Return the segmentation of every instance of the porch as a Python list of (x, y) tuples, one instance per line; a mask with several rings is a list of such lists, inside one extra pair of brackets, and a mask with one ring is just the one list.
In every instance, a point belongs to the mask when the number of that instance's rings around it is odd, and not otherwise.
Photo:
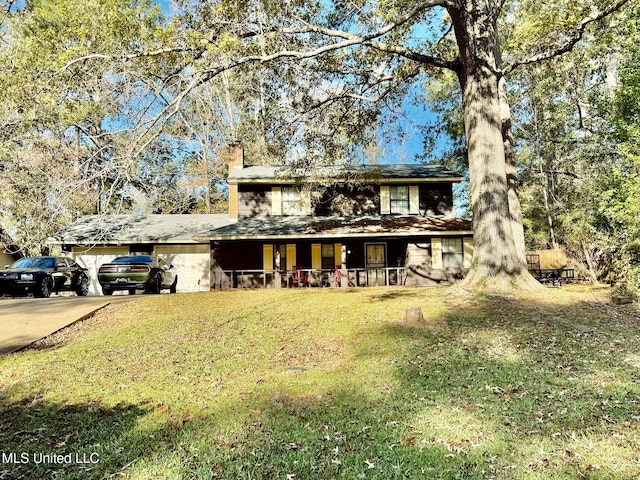
[(327, 288), (350, 287), (385, 286), (402, 286), (407, 284), (408, 273), (405, 267), (398, 266), (396, 267), (372, 268), (325, 269), (297, 268), (290, 270), (260, 270), (256, 269), (240, 270), (229, 270), (215, 269), (212, 274), (212, 281), (211, 288), (215, 290), (234, 289), (276, 288)]

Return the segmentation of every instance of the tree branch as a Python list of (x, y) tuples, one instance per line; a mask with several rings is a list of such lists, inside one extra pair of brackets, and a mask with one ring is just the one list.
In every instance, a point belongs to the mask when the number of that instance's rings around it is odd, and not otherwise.
[[(301, 60), (312, 59), (328, 53), (359, 45), (397, 55), (422, 64), (453, 69), (456, 63), (433, 56), (425, 55), (403, 47), (375, 41), (430, 9), (438, 6), (447, 8), (451, 0), (432, 0), (421, 3), (401, 17), (371, 33), (360, 35), (348, 32), (305, 23), (299, 27), (273, 27), (262, 33), (251, 31), (236, 35), (240, 39), (248, 39), (263, 34), (272, 34), (288, 36), (311, 34), (317, 34), (335, 41), (306, 50), (282, 50), (270, 53), (240, 56), (231, 59), (226, 51), (219, 58), (222, 62), (194, 74), (190, 82), (173, 98), (169, 101), (159, 114), (144, 127), (145, 133), (149, 133), (160, 123), (176, 114), (185, 98), (196, 88), (223, 73), (249, 63), (265, 63), (287, 58)], [(103, 54), (91, 54), (67, 62), (58, 72), (66, 71), (75, 64), (94, 59), (114, 59), (119, 58), (125, 61), (177, 53), (195, 54), (198, 58), (208, 50), (202, 47), (175, 47), (165, 48), (116, 56)], [(142, 151), (149, 143), (154, 136), (149, 137), (143, 133), (142, 138), (148, 137), (136, 148), (137, 152)], [(351, 94), (354, 100), (371, 100), (371, 98)], [(215, 45), (216, 34), (208, 40), (209, 45)], [(226, 62), (222, 59), (227, 58)]]
[(387, 44), (379, 42), (369, 42), (363, 42), (362, 44), (371, 48), (387, 53), (398, 55), (421, 64), (436, 67), (450, 69), (448, 70), (456, 71), (458, 67), (458, 60), (447, 60), (439, 57), (422, 54), (401, 46)]
[(527, 65), (551, 59), (572, 51), (576, 44), (582, 40), (585, 31), (588, 25), (601, 20), (618, 11), (626, 4), (632, 0), (618, 0), (601, 11), (593, 14), (582, 19), (575, 27), (569, 38), (564, 44), (559, 46), (552, 50), (535, 55), (525, 60), (514, 62), (506, 66), (502, 69), (502, 73), (506, 75), (521, 66)]

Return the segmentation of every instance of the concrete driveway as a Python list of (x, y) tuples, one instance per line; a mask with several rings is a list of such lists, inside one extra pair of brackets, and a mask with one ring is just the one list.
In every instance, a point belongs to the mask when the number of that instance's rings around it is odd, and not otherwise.
[(120, 295), (109, 297), (103, 296), (87, 297), (65, 296), (46, 298), (6, 298), (0, 299), (0, 355), (5, 355), (24, 347), (61, 329), (77, 321), (88, 317), (98, 310), (112, 303), (126, 301), (135, 298), (135, 296)]

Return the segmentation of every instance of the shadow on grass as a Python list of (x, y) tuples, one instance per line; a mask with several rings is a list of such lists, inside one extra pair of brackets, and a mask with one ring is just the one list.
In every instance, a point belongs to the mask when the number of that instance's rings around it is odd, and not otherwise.
[(137, 405), (120, 405), (105, 407), (97, 403), (79, 404), (57, 404), (38, 399), (26, 399), (11, 403), (0, 397), (0, 452), (2, 462), (0, 466), (0, 478), (75, 478), (79, 479), (102, 478), (107, 472), (116, 472), (125, 467), (143, 453), (145, 446), (125, 441), (126, 436), (135, 426), (139, 418), (148, 413), (148, 408)]
[(354, 392), (334, 392), (322, 398), (297, 398), (275, 394), (272, 399), (254, 402), (244, 424), (229, 436), (218, 430), (219, 419), (237, 411), (218, 411), (212, 416), (169, 418), (162, 430), (136, 429), (137, 422), (151, 411), (145, 407), (124, 405), (108, 408), (94, 404), (74, 405), (22, 402), (2, 406), (3, 423), (0, 432), (0, 478), (28, 478), (94, 479), (127, 476), (138, 469), (135, 478), (303, 478), (311, 479), (360, 478), (425, 478), (419, 475), (438, 473), (439, 478), (481, 478), (483, 459), (479, 456), (450, 458), (446, 446), (434, 444), (413, 449), (413, 440), (405, 442), (398, 436), (397, 423), (385, 414), (385, 404), (373, 405)]
[[(265, 382), (249, 392), (242, 392), (233, 405), (220, 406), (205, 414), (190, 414), (187, 410), (173, 416), (154, 405), (120, 405), (109, 408), (98, 404), (70, 405), (33, 401), (9, 402), (0, 400), (0, 452), (99, 455), (98, 464), (46, 465), (2, 463), (0, 478), (102, 478), (121, 474), (144, 478), (260, 478), (320, 479), (527, 478), (628, 478), (638, 474), (640, 377), (637, 368), (629, 365), (629, 352), (639, 352), (638, 319), (587, 302), (555, 307), (533, 301), (517, 302), (505, 297), (487, 296), (452, 302), (448, 313), (417, 329), (396, 323), (368, 323), (359, 338), (371, 339), (353, 346), (356, 362), (381, 371), (379, 379), (346, 372), (339, 383), (302, 393)], [(303, 383), (311, 371), (291, 376), (290, 384)], [(162, 421), (144, 423), (146, 415), (161, 415)], [(238, 423), (229, 428), (228, 418), (238, 418)]]
[[(462, 308), (454, 306), (444, 318), (448, 328), (431, 330), (428, 322), (420, 328), (386, 324), (384, 333), (402, 342), (410, 342), (414, 345), (398, 363), (397, 374), (402, 383), (401, 393), (408, 398), (419, 396), (442, 415), (441, 419), (422, 418), (422, 426), (455, 442), (473, 442), (472, 429), (462, 436), (450, 436), (456, 425), (455, 414), (471, 425), (484, 425), (483, 441), (503, 443), (504, 455), (488, 451), (491, 475), (508, 478), (527, 478), (531, 476), (573, 478), (629, 478), (640, 475), (637, 453), (640, 449), (640, 418), (638, 414), (640, 403), (640, 320), (637, 313), (603, 304), (584, 302), (566, 305), (557, 305), (534, 301), (518, 301), (497, 295), (476, 298)], [(442, 419), (454, 428), (443, 429), (437, 425)], [(519, 465), (513, 475), (506, 473), (512, 464)]]
[(387, 289), (382, 293), (374, 294), (370, 296), (370, 300), (380, 302), (396, 300), (400, 298), (405, 298), (414, 297), (416, 293), (415, 290), (405, 289), (398, 289), (400, 288), (391, 290)]

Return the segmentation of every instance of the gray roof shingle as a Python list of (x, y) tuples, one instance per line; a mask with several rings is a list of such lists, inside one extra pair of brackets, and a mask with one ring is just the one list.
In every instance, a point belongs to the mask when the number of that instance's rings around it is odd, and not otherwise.
[(47, 242), (51, 244), (85, 244), (148, 243), (193, 243), (198, 238), (211, 236), (218, 229), (232, 224), (236, 221), (229, 218), (227, 214), (172, 214), (166, 215), (159, 214), (155, 215), (93, 215), (83, 217), (60, 232)]
[(283, 165), (277, 166), (272, 165), (237, 167), (233, 169), (228, 178), (228, 182), (235, 183), (274, 182), (281, 183), (292, 183), (303, 179), (312, 181), (341, 180), (352, 178), (360, 180), (368, 180), (374, 183), (382, 183), (401, 180), (425, 182), (442, 181), (459, 182), (463, 180), (462, 176), (442, 166), (436, 165), (414, 164), (383, 164), (379, 165), (365, 165), (345, 167), (334, 166), (316, 167), (309, 171)]
[(378, 236), (428, 236), (454, 234), (471, 235), (472, 225), (470, 221), (452, 218), (384, 216), (360, 217), (341, 217), (283, 216), (249, 218), (240, 220), (229, 219), (227, 215), (186, 214), (182, 215), (129, 215), (87, 216), (80, 219), (49, 240), (50, 244), (76, 245), (162, 243), (206, 243), (210, 241), (218, 241), (242, 239), (308, 238), (369, 237)]
[(470, 235), (472, 231), (472, 225), (471, 221), (453, 218), (402, 216), (383, 216), (357, 217), (320, 217), (298, 216), (280, 216), (243, 219), (234, 224), (216, 230), (208, 240), (255, 239), (280, 238), (327, 238), (348, 237), (383, 236), (432, 236), (452, 234), (463, 235)]

